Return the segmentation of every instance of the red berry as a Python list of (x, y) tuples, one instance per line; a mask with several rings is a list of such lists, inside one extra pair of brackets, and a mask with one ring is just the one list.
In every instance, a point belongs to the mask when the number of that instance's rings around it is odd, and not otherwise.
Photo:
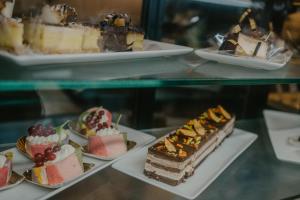
[(46, 162), (49, 160), (48, 157), (49, 154), (48, 154), (44, 156), (43, 161)]
[(60, 151), (61, 147), (60, 149), (60, 146), (57, 145), (53, 147), (53, 152), (57, 152)]
[(35, 167), (40, 167), (44, 165), (44, 162), (42, 161), (37, 162), (35, 163)]
[(98, 128), (101, 129), (103, 128), (102, 124), (98, 124)]
[(43, 154), (39, 153), (38, 153), (34, 155), (34, 160), (35, 162), (42, 161), (44, 156)]
[(49, 147), (45, 149), (44, 153), (46, 156), (51, 153), (53, 152), (51, 147)]
[(105, 112), (102, 110), (100, 111), (99, 112), (99, 113), (101, 116), (104, 115)]
[(47, 155), (47, 159), (50, 161), (55, 160), (56, 156), (54, 153), (51, 153)]

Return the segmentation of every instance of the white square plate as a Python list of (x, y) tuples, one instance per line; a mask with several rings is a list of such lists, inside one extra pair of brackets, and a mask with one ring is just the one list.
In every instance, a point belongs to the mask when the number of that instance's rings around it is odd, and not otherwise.
[(277, 111), (268, 110), (264, 110), (263, 114), (266, 122), (270, 139), (276, 156), (279, 160), (291, 162), (300, 164), (300, 147), (292, 146), (294, 145), (289, 144), (288, 139), (292, 137), (300, 136), (300, 115), (288, 113)]
[(112, 61), (118, 60), (133, 59), (156, 57), (171, 56), (185, 54), (192, 52), (193, 50), (192, 48), (183, 46), (148, 40), (144, 40), (144, 51), (120, 52), (114, 52), (92, 53), (88, 53), (66, 54), (55, 54), (49, 55), (41, 54), (21, 55), (17, 55), (11, 54), (5, 51), (0, 51), (0, 56), (11, 60), (21, 66), (37, 65), (46, 64), (61, 64), (66, 63), (89, 62)]
[(147, 153), (148, 148), (151, 144), (147, 146), (142, 149), (131, 154), (125, 156), (117, 162), (112, 165), (112, 167), (124, 173), (158, 187), (180, 196), (190, 199), (194, 199), (210, 185), (232, 162), (245, 150), (257, 139), (257, 135), (239, 129), (235, 129), (232, 135), (226, 139), (224, 141), (221, 145), (202, 162), (196, 170), (193, 176), (189, 177), (186, 182), (182, 183), (177, 186), (171, 186), (153, 179), (148, 178), (143, 172), (146, 159)]
[(272, 61), (272, 62), (265, 59), (254, 58), (252, 57), (240, 56), (226, 55), (218, 53), (218, 50), (213, 49), (209, 48), (204, 48), (206, 49), (201, 49), (195, 50), (195, 54), (202, 58), (209, 60), (218, 62), (228, 64), (240, 66), (257, 69), (271, 70), (275, 70), (284, 67), (290, 59), (292, 55), (292, 53), (288, 51), (286, 54), (286, 58), (282, 61)]
[[(8, 190), (2, 191), (0, 193), (0, 199), (6, 200), (11, 200), (20, 199), (25, 200), (46, 199), (60, 192), (82, 180), (103, 169), (124, 156), (141, 148), (155, 139), (155, 137), (133, 129), (122, 126), (119, 126), (120, 130), (128, 133), (128, 138), (137, 142), (137, 146), (126, 154), (114, 160), (110, 161), (106, 161), (88, 157), (83, 156), (83, 162), (88, 163), (94, 163), (95, 165), (94, 167), (82, 176), (57, 189), (49, 189), (45, 188), (29, 183), (25, 181), (17, 186)], [(21, 175), (27, 169), (32, 168), (33, 162), (19, 152), (16, 148), (13, 148), (5, 151), (5, 152), (10, 151), (14, 153), (13, 166), (13, 170)], [(76, 142), (80, 144), (82, 142), (87, 142), (82, 138), (74, 134), (71, 134), (70, 138)]]

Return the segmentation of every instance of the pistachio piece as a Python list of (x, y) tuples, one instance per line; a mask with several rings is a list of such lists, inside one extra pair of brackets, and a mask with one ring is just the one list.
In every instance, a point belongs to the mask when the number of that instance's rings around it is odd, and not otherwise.
[(165, 140), (165, 145), (168, 151), (171, 152), (176, 152), (176, 149), (174, 145), (166, 138), (165, 138), (164, 142)]
[(180, 131), (183, 135), (191, 137), (195, 137), (197, 135), (195, 131), (194, 130), (180, 129)]
[(219, 123), (221, 119), (222, 118), (217, 117), (211, 108), (210, 110), (209, 108), (208, 113), (209, 118), (217, 123)]
[(184, 128), (189, 129), (187, 130), (192, 130), (192, 126), (186, 125), (184, 125)]
[(231, 120), (231, 115), (220, 105), (218, 105), (218, 108), (220, 112), (225, 118), (229, 120), (230, 118)]
[(193, 139), (194, 138), (189, 137), (187, 140), (186, 144), (191, 144), (191, 143)]

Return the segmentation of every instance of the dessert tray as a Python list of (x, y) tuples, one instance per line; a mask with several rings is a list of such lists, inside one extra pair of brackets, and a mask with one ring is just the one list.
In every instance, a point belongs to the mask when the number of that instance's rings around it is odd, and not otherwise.
[(113, 168), (131, 176), (163, 189), (180, 196), (190, 199), (194, 199), (208, 187), (230, 164), (244, 151), (256, 140), (257, 137), (258, 136), (252, 133), (237, 129), (235, 129), (232, 135), (225, 140), (220, 147), (219, 147), (201, 163), (194, 173), (194, 175), (189, 178), (183, 183), (176, 186), (172, 186), (147, 177), (145, 176), (143, 172), (147, 154), (148, 148), (151, 144), (146, 146), (141, 150), (125, 156), (117, 162), (112, 165)]
[[(46, 199), (60, 192), (82, 180), (92, 175), (110, 165), (115, 161), (120, 158), (126, 155), (126, 154), (114, 160), (108, 161), (93, 158), (85, 156), (83, 156), (83, 162), (88, 164), (89, 166), (93, 166), (91, 169), (87, 170), (84, 174), (69, 182), (65, 183), (58, 188), (48, 188), (33, 184), (27, 180), (18, 185), (13, 188), (6, 190), (0, 192), (0, 199), (20, 199), (20, 194), (22, 194), (22, 200), (42, 199)], [(32, 161), (17, 150), (17, 148), (13, 148), (8, 150), (4, 152), (12, 152), (14, 155), (13, 170), (20, 175), (22, 175), (35, 164)], [(120, 130), (128, 133), (128, 138), (135, 141), (137, 144), (129, 153), (133, 152), (141, 148), (155, 139), (154, 137), (136, 130), (131, 129), (123, 126), (119, 126)], [(70, 134), (70, 139), (76, 143), (81, 144), (80, 142), (85, 142), (85, 139), (74, 134)], [(89, 168), (87, 165), (85, 169)]]
[(238, 56), (223, 54), (219, 53), (219, 51), (215, 49), (211, 48), (204, 48), (206, 49), (201, 49), (195, 50), (195, 54), (204, 59), (221, 63), (234, 65), (256, 69), (273, 70), (279, 69), (285, 66), (291, 58), (292, 54), (289, 50), (286, 53), (278, 55), (271, 60), (257, 58), (245, 56)]
[(28, 55), (16, 55), (9, 53), (5, 51), (0, 51), (0, 57), (8, 59), (16, 63), (21, 66), (37, 65), (46, 64), (61, 64), (66, 63), (87, 62), (91, 62), (112, 61), (128, 59), (135, 59), (155, 57), (172, 56), (190, 53), (194, 50), (190, 47), (186, 47), (172, 44), (148, 40), (144, 40), (144, 51), (119, 52), (90, 53), (70, 54), (51, 54), (53, 55), (34, 54), (32, 53)]
[(268, 110), (264, 110), (263, 114), (265, 119), (268, 130), (268, 132), (274, 151), (276, 156), (279, 160), (291, 162), (300, 164), (300, 143), (299, 139), (300, 135), (300, 115), (288, 113), (277, 111)]

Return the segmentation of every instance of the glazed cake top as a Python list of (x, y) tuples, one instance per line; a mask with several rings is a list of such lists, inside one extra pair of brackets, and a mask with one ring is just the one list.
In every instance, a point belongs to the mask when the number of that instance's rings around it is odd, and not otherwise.
[(172, 160), (179, 161), (183, 161), (187, 159), (197, 150), (202, 146), (232, 119), (232, 115), (227, 112), (223, 107), (219, 105), (218, 107), (208, 109), (207, 111), (201, 114), (198, 118), (188, 121), (185, 125), (168, 135), (164, 140), (160, 141), (149, 148), (148, 151), (156, 155), (161, 156), (167, 159)]

